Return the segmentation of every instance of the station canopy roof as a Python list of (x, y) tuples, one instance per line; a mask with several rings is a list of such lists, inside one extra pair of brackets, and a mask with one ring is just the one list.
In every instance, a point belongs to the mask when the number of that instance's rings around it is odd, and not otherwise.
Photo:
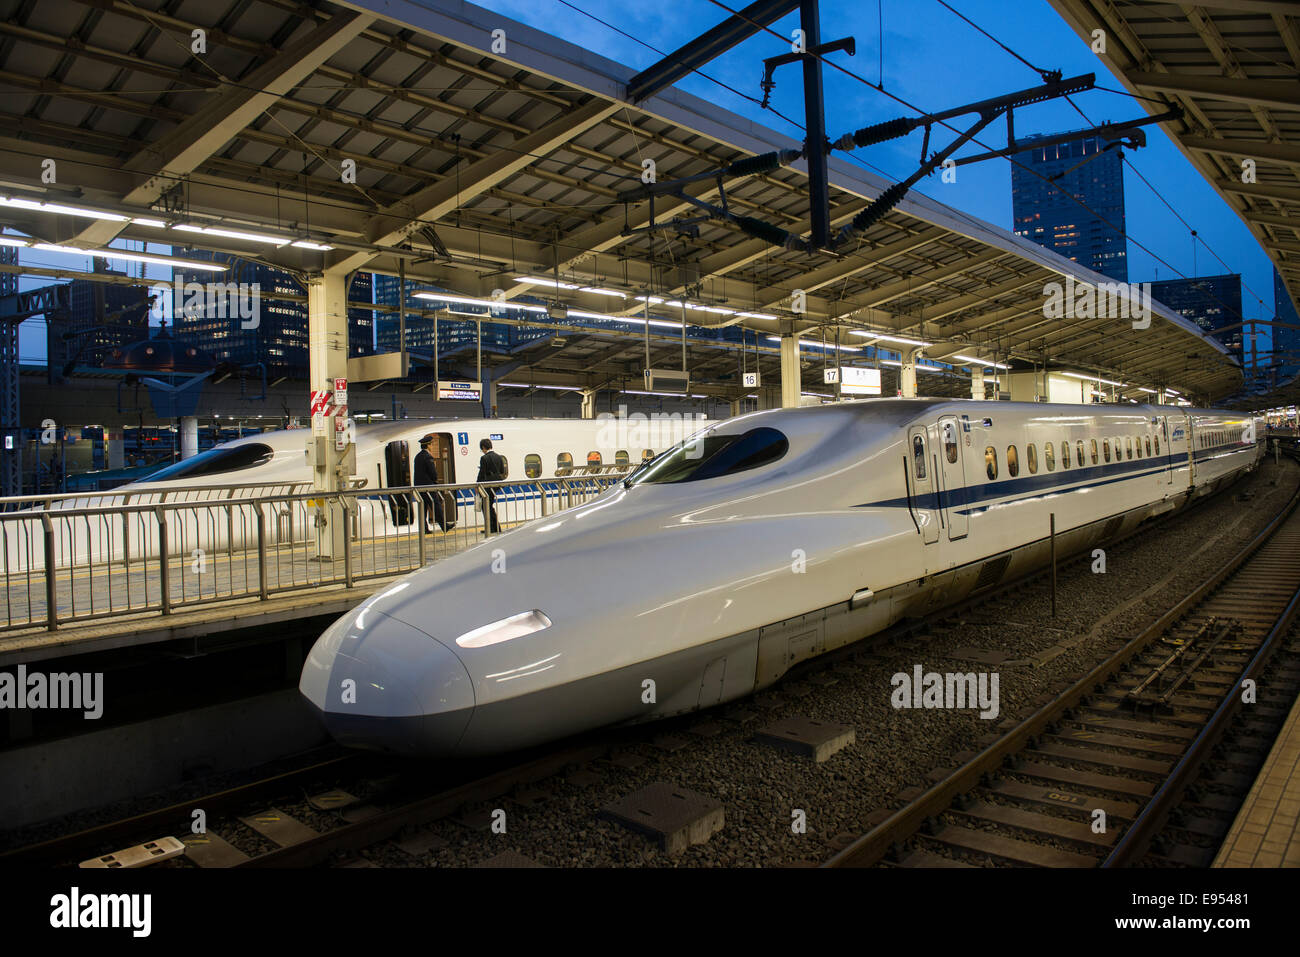
[[(1033, 243), (914, 192), (839, 255), (784, 250), (716, 219), (698, 223), (698, 236), (669, 229), (635, 232), (649, 222), (649, 203), (624, 204), (617, 194), (639, 184), (643, 159), (654, 159), (660, 182), (708, 171), (744, 157), (801, 144), (674, 87), (631, 105), (624, 84), (637, 70), (467, 3), (435, 9), (407, 0), (307, 4), (293, 0), (45, 0), (10, 3), (0, 31), (0, 73), (8, 92), (0, 106), (0, 222), (39, 241), (92, 250), (118, 239), (224, 251), (306, 273), (326, 269), (399, 273), (469, 299), (533, 295), (567, 306), (569, 318), (556, 320), (560, 347), (532, 346), (513, 357), (507, 379), (532, 383), (577, 382), (588, 388), (638, 380), (646, 359), (642, 327), (582, 320), (578, 313), (642, 316), (644, 293), (666, 300), (651, 307), (651, 366), (679, 367), (682, 348), (670, 323), (685, 318), (692, 326), (749, 328), (749, 356), (724, 336), (689, 339), (693, 381), (713, 395), (744, 395), (737, 371), (761, 347), (767, 385), (777, 382), (772, 337), (791, 327), (809, 342), (907, 349), (897, 338), (928, 343), (922, 362), (953, 365), (959, 374), (920, 372), (920, 394), (969, 394), (963, 369), (976, 361), (1050, 363), (1142, 387), (1164, 385), (1205, 398), (1239, 390), (1242, 372), (1225, 349), (1185, 319), (1156, 305), (1148, 329), (1135, 329), (1127, 318), (1050, 318), (1044, 315), (1044, 285), (1067, 276), (1095, 284), (1106, 279)], [(728, 208), (795, 233), (808, 231), (806, 176), (797, 164), (726, 183)], [(831, 228), (849, 220), (890, 184), (850, 162), (831, 157)], [(656, 201), (656, 222), (692, 215), (697, 208), (672, 196)], [(823, 354), (805, 350), (805, 389), (820, 388)], [(33, 200), (118, 216), (98, 219), (30, 207)], [(696, 197), (719, 201), (715, 179), (691, 185)], [(505, 30), (506, 53), (491, 53), (494, 29)], [(56, 182), (42, 182), (43, 160), (57, 164)], [(791, 311), (798, 288), (807, 294), (806, 312)], [(551, 321), (544, 315), (510, 313), (525, 321)], [(190, 52), (201, 35), (207, 54)], [(897, 374), (886, 368), (886, 395)]]
[(1104, 31), (1107, 49), (1101, 60), (1152, 116), (1179, 106), (1184, 117), (1161, 124), (1179, 149), (1245, 223), (1279, 271), (1293, 305), (1300, 301), (1300, 3), (1281, 0), (1218, 0), (1203, 4), (1154, 3), (1147, 0), (1050, 0), (1055, 8), (1085, 41), (1092, 44), (1095, 30)]

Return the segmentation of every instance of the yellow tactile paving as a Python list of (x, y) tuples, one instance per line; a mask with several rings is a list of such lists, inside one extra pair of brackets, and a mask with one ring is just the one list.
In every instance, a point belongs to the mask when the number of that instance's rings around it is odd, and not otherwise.
[(1248, 796), (1213, 863), (1213, 867), (1300, 867), (1300, 700), (1296, 701)]

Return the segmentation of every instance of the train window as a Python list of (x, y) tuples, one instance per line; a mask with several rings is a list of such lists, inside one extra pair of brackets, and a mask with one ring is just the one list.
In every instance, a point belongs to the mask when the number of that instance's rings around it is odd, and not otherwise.
[(775, 429), (761, 426), (742, 433), (719, 434), (707, 433), (684, 441), (662, 455), (631, 481), (636, 484), (664, 484), (702, 480), (733, 474), (767, 465), (782, 458), (790, 448), (786, 435)]
[[(1096, 439), (1091, 439), (1090, 441), (1091, 461), (1095, 466), (1098, 462), (1098, 445)], [(1109, 456), (1107, 456), (1107, 460), (1109, 460)]]
[(272, 447), (261, 442), (229, 447), (216, 447), (147, 475), (147, 481), (168, 481), (183, 478), (197, 478), (241, 470), (264, 464), (270, 461), (273, 455)]
[(573, 466), (573, 457), (571, 453), (565, 452), (557, 454), (557, 474), (562, 474), (566, 471), (571, 470)]
[(537, 478), (541, 476), (542, 470), (542, 460), (539, 454), (532, 453), (525, 456), (525, 476), (528, 478)]
[(986, 463), (986, 472), (989, 479), (994, 481), (997, 477), (998, 471), (998, 465), (995, 447), (987, 446), (985, 451)]
[(1061, 451), (1062, 467), (1068, 469), (1070, 466), (1070, 452), (1068, 442), (1064, 441), (1061, 444)]
[(949, 422), (945, 422), (942, 427), (942, 431), (945, 454), (948, 463), (955, 464), (958, 460), (958, 442), (955, 423)]
[(654, 450), (648, 448), (642, 450), (642, 462), (643, 464), (653, 459), (655, 455)]
[(1110, 443), (1108, 437), (1107, 439), (1103, 439), (1102, 446), (1104, 462), (1109, 463), (1111, 459)]
[[(1081, 467), (1084, 465), (1084, 445), (1082, 440), (1077, 440), (1076, 445), (1076, 464)], [(1095, 459), (1095, 440), (1094, 442), (1094, 461)]]
[(1013, 477), (1017, 476), (1019, 470), (1017, 449), (1015, 445), (1009, 445), (1007, 448), (1007, 467), (1009, 476)]
[(615, 464), (618, 466), (626, 466), (630, 464), (630, 458), (629, 453), (625, 450), (617, 450), (615, 458)]
[[(1146, 448), (1146, 454), (1149, 458), (1152, 454), (1152, 439), (1150, 435), (1145, 436)], [(1157, 452), (1158, 450), (1158, 438), (1157, 441)]]
[(1133, 457), (1133, 448), (1131, 436), (1125, 436), (1125, 458), (1131, 460)]
[(1156, 455), (1160, 455), (1159, 435), (1157, 434), (1154, 438), (1154, 451)]
[(925, 456), (925, 448), (923, 436), (915, 435), (912, 440), (913, 448), (914, 472), (917, 479), (926, 479)]
[(1038, 469), (1037, 451), (1035, 444), (1031, 443), (1027, 445), (1026, 454), (1028, 471), (1032, 474), (1037, 473)]
[(587, 454), (586, 463), (589, 466), (598, 466), (602, 465), (602, 457), (600, 451), (591, 451)]
[(1053, 443), (1049, 442), (1044, 444), (1044, 460), (1047, 471), (1051, 472), (1055, 470), (1055, 452)]

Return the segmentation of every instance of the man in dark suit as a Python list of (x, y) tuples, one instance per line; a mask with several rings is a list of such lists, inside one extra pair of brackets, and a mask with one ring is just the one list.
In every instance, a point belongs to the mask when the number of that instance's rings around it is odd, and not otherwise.
[[(420, 440), (421, 450), (416, 457), (414, 464), (414, 484), (418, 486), (439, 484), (436, 461), (431, 451), (434, 441), (434, 435), (428, 434)], [(434, 530), (428, 525), (431, 513), (439, 531), (443, 531), (445, 526), (442, 497), (441, 493), (433, 492), (420, 492), (425, 505), (424, 521), (426, 533)]]
[[(505, 460), (493, 450), (492, 442), (487, 438), (480, 441), (480, 448), (483, 453), (480, 460), (478, 475), (476, 481), (481, 483), (503, 481), (507, 478)], [(485, 506), (488, 519), (488, 534), (496, 533), (500, 531), (494, 505), (495, 499), (494, 489), (485, 489), (486, 502)]]

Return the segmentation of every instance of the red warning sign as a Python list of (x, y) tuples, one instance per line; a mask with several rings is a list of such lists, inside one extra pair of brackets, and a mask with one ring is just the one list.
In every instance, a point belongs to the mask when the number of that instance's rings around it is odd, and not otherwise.
[(329, 403), (330, 393), (325, 390), (315, 390), (311, 392), (310, 411), (310, 415), (314, 416), (324, 414)]

